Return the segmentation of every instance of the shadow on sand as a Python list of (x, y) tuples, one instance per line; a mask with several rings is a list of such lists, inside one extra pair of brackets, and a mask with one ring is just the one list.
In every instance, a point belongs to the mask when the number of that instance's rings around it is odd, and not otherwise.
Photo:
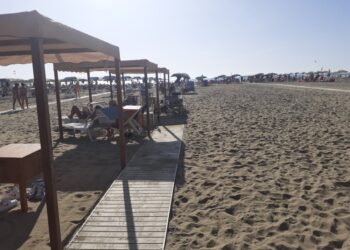
[(28, 240), (29, 236), (35, 225), (44, 207), (45, 202), (41, 202), (35, 211), (29, 211), (28, 213), (24, 213), (19, 210), (9, 211), (11, 212), (5, 213), (0, 215), (0, 249), (16, 249), (20, 248), (25, 241)]

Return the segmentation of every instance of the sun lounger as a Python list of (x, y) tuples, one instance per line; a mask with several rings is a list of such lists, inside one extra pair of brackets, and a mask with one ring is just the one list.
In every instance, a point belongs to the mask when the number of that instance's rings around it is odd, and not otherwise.
[(168, 96), (166, 98), (167, 107), (170, 111), (171, 112), (175, 114), (182, 114), (183, 112), (184, 107), (183, 106), (183, 100), (181, 95), (177, 94), (172, 94), (174, 95)]
[(83, 134), (87, 134), (92, 141), (94, 140), (91, 133), (92, 123), (93, 122), (88, 122), (86, 121), (82, 122), (76, 121), (71, 122), (65, 123), (62, 125), (65, 130), (72, 131), (74, 136), (78, 133)]

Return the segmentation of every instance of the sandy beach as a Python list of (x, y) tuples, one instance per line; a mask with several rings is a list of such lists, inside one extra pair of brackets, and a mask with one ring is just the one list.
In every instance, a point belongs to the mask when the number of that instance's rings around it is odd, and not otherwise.
[(189, 114), (184, 134), (184, 158), (177, 176), (172, 212), (167, 241), (167, 249), (284, 249), (350, 249), (350, 175), (349, 171), (350, 153), (350, 94), (327, 91), (244, 85), (226, 85), (198, 88), (197, 94), (184, 97)]
[[(75, 138), (66, 134), (63, 142), (57, 143), (58, 133), (54, 131), (57, 127), (57, 118), (56, 105), (50, 105), (51, 124), (54, 150), (54, 164), (57, 180), (58, 200), (60, 216), (62, 238), (65, 244), (76, 228), (80, 225), (104, 192), (120, 172), (119, 157), (119, 150), (115, 141), (111, 142), (100, 140), (91, 143), (88, 138)], [(46, 206), (38, 202), (28, 202), (29, 210), (27, 214), (21, 213), (19, 205), (8, 213), (0, 214), (0, 249), (4, 250), (17, 249), (50, 249), (48, 244), (49, 240)], [(1, 115), (0, 140), (0, 146), (12, 143), (39, 143), (39, 136), (36, 109), (30, 109), (13, 114)], [(144, 140), (128, 141), (127, 152), (127, 158), (130, 159), (135, 151), (141, 146)], [(63, 115), (67, 115), (73, 103), (79, 106), (87, 104), (88, 98), (76, 101), (62, 103)], [(109, 95), (94, 98), (94, 101), (101, 101), (108, 102)], [(0, 184), (0, 196), (4, 194), (4, 187), (14, 184)]]

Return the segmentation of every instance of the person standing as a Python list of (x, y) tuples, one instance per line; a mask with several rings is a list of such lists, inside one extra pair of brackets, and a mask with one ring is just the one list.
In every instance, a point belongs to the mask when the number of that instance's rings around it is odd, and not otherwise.
[(20, 99), (19, 92), (19, 84), (17, 83), (15, 83), (14, 87), (12, 89), (13, 105), (13, 110), (15, 110), (15, 106), (17, 99), (19, 104), (23, 110), (23, 107)]
[(27, 109), (29, 108), (28, 105), (27, 87), (26, 86), (24, 83), (22, 83), (20, 88), (19, 89), (19, 94), (20, 100), (22, 104), (22, 108), (24, 109), (24, 105), (26, 104)]
[(74, 88), (74, 92), (75, 92), (76, 99), (80, 99), (80, 86), (79, 81), (77, 81), (73, 88)]

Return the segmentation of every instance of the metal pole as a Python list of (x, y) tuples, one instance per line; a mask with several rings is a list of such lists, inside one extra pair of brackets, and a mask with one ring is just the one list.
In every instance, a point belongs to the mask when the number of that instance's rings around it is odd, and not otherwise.
[(112, 101), (113, 99), (113, 92), (112, 77), (111, 72), (109, 72), (109, 76), (110, 86), (110, 97)]
[(91, 86), (90, 71), (88, 68), (87, 73), (88, 88), (89, 96), (89, 102), (92, 103), (92, 97)]
[(124, 129), (123, 108), (123, 103), (121, 89), (120, 68), (120, 60), (116, 58), (115, 59), (115, 71), (116, 75), (117, 93), (118, 110), (119, 116), (118, 122), (119, 126), (119, 139), (120, 157), (121, 169), (125, 168), (126, 164), (126, 146)]
[(124, 73), (122, 73), (122, 77), (123, 91), (123, 96), (125, 100), (126, 98), (126, 93), (125, 86), (125, 82)]
[(148, 89), (149, 85), (148, 87), (147, 71), (147, 67), (144, 67), (144, 71), (145, 87), (145, 93), (146, 99), (145, 103), (146, 107), (146, 122), (147, 130), (147, 134), (150, 138), (150, 125), (149, 108), (149, 102)]
[(47, 95), (45, 71), (42, 39), (34, 38), (31, 41), (31, 47), (33, 70), (35, 89), (39, 128), (41, 149), (41, 163), (43, 171), (46, 191), (46, 199), (48, 218), (50, 241), (51, 249), (58, 250), (62, 249), (59, 218), (59, 214), (56, 189), (56, 183), (53, 166), (53, 160), (52, 143), (48, 102)]
[(62, 120), (61, 106), (60, 93), (60, 83), (58, 77), (58, 72), (55, 66), (54, 67), (54, 73), (55, 83), (56, 99), (57, 105), (58, 123), (59, 133), (59, 137), (62, 141), (63, 137), (63, 133)]
[(157, 115), (158, 125), (160, 122), (160, 110), (159, 95), (159, 84), (158, 71), (156, 71), (156, 95), (157, 111)]

